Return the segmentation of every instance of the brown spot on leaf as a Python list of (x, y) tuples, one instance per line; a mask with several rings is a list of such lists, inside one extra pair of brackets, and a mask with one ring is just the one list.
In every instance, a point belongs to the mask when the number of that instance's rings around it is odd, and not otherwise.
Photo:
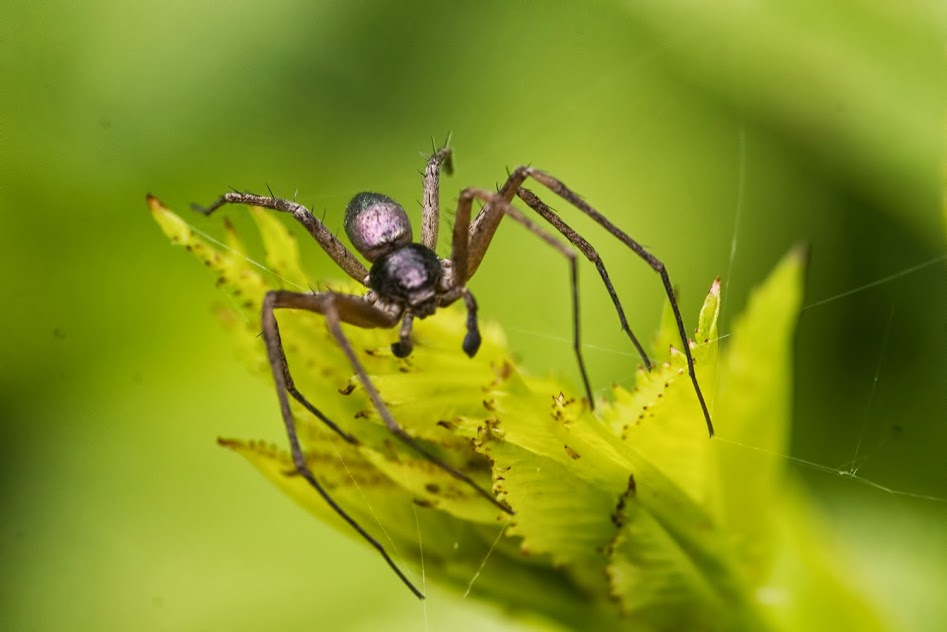
[(511, 363), (505, 361), (498, 373), (499, 378), (504, 380), (510, 377), (513, 371), (513, 367)]
[(348, 395), (352, 393), (356, 387), (356, 386), (353, 382), (349, 382), (345, 387), (338, 389), (338, 392), (342, 395)]
[(627, 490), (619, 498), (615, 511), (611, 516), (612, 523), (618, 528), (621, 528), (626, 521), (627, 517), (625, 514), (626, 505), (629, 498), (636, 493), (636, 483), (633, 474), (630, 473)]

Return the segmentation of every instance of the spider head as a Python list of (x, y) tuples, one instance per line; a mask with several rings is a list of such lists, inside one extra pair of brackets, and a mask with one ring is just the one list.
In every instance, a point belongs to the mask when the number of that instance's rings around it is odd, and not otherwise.
[(372, 265), (369, 275), (369, 285), (379, 296), (407, 307), (418, 317), (423, 318), (434, 313), (437, 306), (437, 291), (443, 272), (439, 259), (433, 251), (422, 245), (412, 243), (381, 255)]
[(346, 209), (344, 223), (345, 231), (354, 247), (371, 262), (375, 262), (379, 257), (413, 241), (410, 221), (403, 207), (387, 196), (371, 192), (363, 192), (356, 195), (349, 203)]

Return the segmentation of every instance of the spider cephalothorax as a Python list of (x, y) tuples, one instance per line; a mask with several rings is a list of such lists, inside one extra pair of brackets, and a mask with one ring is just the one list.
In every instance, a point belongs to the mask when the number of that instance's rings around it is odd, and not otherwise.
[(422, 318), (433, 314), (438, 306), (438, 288), (444, 275), (441, 261), (433, 251), (420, 244), (411, 243), (381, 255), (373, 264), (369, 273), (369, 286), (379, 297), (396, 302), (415, 315)]
[[(227, 204), (246, 204), (288, 213), (301, 223), (342, 270), (368, 289), (364, 296), (331, 291), (304, 293), (282, 290), (268, 291), (263, 302), (262, 329), (295, 468), (337, 513), (382, 555), (401, 580), (421, 599), (423, 595), (392, 560), (384, 547), (331, 498), (309, 468), (299, 442), (289, 402), (290, 396), (348, 442), (357, 443), (355, 438), (341, 429), (296, 389), (288, 367), (274, 311), (281, 309), (303, 310), (323, 314), (334, 339), (347, 357), (382, 421), (399, 440), (486, 498), (502, 511), (513, 511), (463, 473), (433, 455), (396, 422), (340, 326), (342, 322), (364, 328), (392, 328), (401, 322), (398, 340), (391, 346), (394, 356), (405, 357), (412, 352), (411, 331), (413, 318), (430, 317), (437, 309), (463, 299), (467, 312), (466, 334), (461, 348), (472, 357), (480, 346), (476, 300), (465, 285), (476, 272), (503, 217), (508, 216), (562, 254), (569, 261), (574, 350), (589, 408), (596, 406), (583, 360), (580, 339), (576, 252), (560, 243), (551, 233), (509, 204), (517, 196), (594, 264), (613, 301), (622, 328), (639, 353), (646, 368), (651, 369), (651, 361), (629, 327), (624, 310), (597, 251), (532, 192), (521, 186), (530, 177), (596, 222), (658, 272), (672, 308), (691, 379), (710, 435), (714, 434), (710, 416), (698, 383), (683, 321), (665, 265), (555, 177), (533, 167), (516, 167), (497, 192), (472, 187), (461, 190), (454, 219), (450, 256), (441, 260), (435, 252), (439, 225), (439, 179), (441, 168), (451, 169), (451, 149), (445, 146), (430, 157), (423, 175), (423, 203), (421, 241), (415, 244), (408, 215), (397, 202), (379, 193), (359, 193), (350, 201), (345, 214), (345, 231), (354, 248), (372, 264), (369, 270), (304, 206), (286, 199), (234, 192), (224, 194), (208, 208), (195, 207), (206, 215)], [(475, 218), (470, 217), (474, 198), (485, 204)]]

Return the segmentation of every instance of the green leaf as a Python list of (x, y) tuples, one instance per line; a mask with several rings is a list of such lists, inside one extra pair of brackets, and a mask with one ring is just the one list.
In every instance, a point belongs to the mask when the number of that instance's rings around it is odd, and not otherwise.
[[(360, 444), (351, 446), (294, 403), (292, 410), (308, 464), (335, 500), (394, 554), (398, 564), (417, 577), (423, 548), (424, 575), (534, 617), (538, 615), (574, 628), (656, 630), (883, 629), (880, 619), (839, 568), (838, 554), (825, 544), (827, 536), (786, 471), (792, 385), (792, 338), (802, 299), (804, 253), (792, 251), (753, 295), (722, 349), (717, 325), (722, 300), (719, 279), (712, 283), (689, 344), (699, 381), (712, 412), (717, 436), (709, 439), (674, 321), (667, 308), (656, 336), (656, 363), (651, 371), (638, 370), (634, 389), (617, 388), (592, 411), (575, 385), (531, 374), (514, 363), (498, 325), (482, 324), (483, 346), (473, 360), (461, 351), (466, 316), (458, 305), (414, 324), (415, 353), (403, 360), (391, 354), (392, 330), (344, 330), (395, 419), (428, 450), (494, 492), (516, 512), (508, 517), (474, 491), (398, 442), (384, 426), (320, 315), (281, 310), (278, 317), (291, 372), (300, 391)], [(263, 276), (244, 258), (245, 249), (228, 228), (231, 252), (218, 252), (154, 198), (148, 198), (153, 215), (174, 244), (183, 245), (213, 270), (238, 313), (222, 316), (251, 368), (271, 378), (259, 330), (262, 295), (282, 280), (308, 288), (293, 239), (280, 222), (263, 211), (253, 210), (275, 278)], [(284, 450), (258, 442), (222, 438), (221, 444), (241, 455), (295, 501), (351, 537), (358, 537), (295, 472)], [(360, 285), (332, 284), (340, 291), (360, 292)], [(272, 424), (281, 423), (275, 404)], [(829, 610), (832, 600), (845, 607)]]

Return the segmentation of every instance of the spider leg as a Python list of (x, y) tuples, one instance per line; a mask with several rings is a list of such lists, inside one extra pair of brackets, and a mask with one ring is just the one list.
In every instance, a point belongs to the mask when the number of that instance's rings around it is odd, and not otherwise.
[(221, 207), (230, 204), (242, 204), (250, 206), (257, 206), (290, 214), (307, 229), (310, 234), (343, 271), (364, 286), (368, 271), (364, 266), (338, 238), (304, 206), (295, 202), (278, 198), (242, 193), (234, 191), (223, 194), (208, 207), (191, 204), (194, 210), (208, 216)]
[(423, 176), (423, 205), (421, 235), (421, 243), (432, 250), (436, 250), (439, 227), (439, 178), (441, 170), (450, 175), (453, 171), (452, 150), (449, 146), (449, 138), (443, 147), (432, 154), (427, 163)]
[[(290, 389), (287, 380), (289, 373), (274, 311), (279, 308), (296, 308), (322, 313), (331, 310), (338, 327), (339, 312), (335, 302), (340, 303), (348, 321), (365, 326), (384, 326), (386, 314), (374, 308), (359, 297), (329, 293), (315, 294), (303, 294), (279, 290), (267, 292), (264, 300), (262, 315), (263, 332), (269, 359), (277, 389), (277, 394), (290, 445), (292, 459), (297, 472), (303, 477), (333, 510), (379, 553), (404, 584), (420, 599), (425, 598), (395, 563), (381, 543), (372, 536), (332, 498), (318, 481), (307, 465), (298, 437), (287, 394)], [(335, 425), (328, 422), (334, 430), (345, 436)], [(321, 413), (316, 413), (321, 420), (328, 421)]]
[[(445, 463), (423, 448), (395, 422), (341, 328), (342, 321), (363, 328), (390, 328), (397, 322), (397, 318), (367, 302), (362, 297), (333, 292), (311, 294), (274, 289), (266, 294), (263, 305), (262, 326), (270, 364), (272, 369), (282, 415), (289, 440), (293, 462), (297, 470), (322, 497), (330, 507), (378, 551), (398, 576), (420, 599), (424, 597), (394, 563), (382, 545), (368, 533), (330, 497), (309, 469), (297, 433), (287, 394), (296, 390), (291, 381), (275, 315), (275, 309), (293, 309), (309, 311), (324, 315), (330, 332), (344, 352), (376, 409), (391, 432), (401, 441), (450, 475), (467, 484), (503, 511), (513, 513), (510, 509), (498, 501), (469, 477)], [(321, 420), (347, 440), (351, 438), (302, 397), (301, 403)]]
[[(502, 210), (495, 208), (495, 204), (486, 203), (473, 221), (467, 220), (469, 228), (463, 248), (468, 250), (468, 243), (470, 252), (466, 269), (466, 274), (462, 280), (466, 281), (473, 277), (483, 259), (502, 218), (506, 215)], [(495, 194), (509, 205), (526, 176), (520, 172), (521, 167), (514, 172), (508, 174), (507, 179)], [(458, 245), (458, 235), (455, 229), (453, 246), (456, 252)], [(455, 228), (457, 224), (457, 218), (455, 218)]]
[[(520, 192), (523, 183), (529, 176), (588, 216), (642, 259), (660, 276), (674, 315), (690, 375), (710, 436), (714, 434), (711, 417), (695, 373), (693, 358), (682, 317), (666, 267), (662, 262), (587, 203), (558, 179), (540, 170), (522, 165), (512, 172), (500, 191), (499, 197), (507, 202)], [(504, 213), (495, 209), (496, 203), (484, 207), (470, 227), (470, 257), (467, 268), (467, 279), (475, 272), (480, 263)]]
[(344, 352), (355, 370), (359, 380), (388, 429), (404, 444), (453, 477), (463, 482), (504, 512), (512, 514), (512, 510), (496, 499), (494, 495), (483, 489), (472, 479), (458, 470), (445, 463), (423, 447), (412, 437), (395, 421), (357, 356), (340, 326), (340, 315), (335, 305), (331, 301), (326, 305), (325, 314), (330, 332)]
[(520, 188), (517, 194), (522, 200), (562, 234), (595, 265), (617, 311), (622, 329), (634, 345), (648, 370), (652, 369), (652, 364), (645, 350), (632, 331), (629, 325), (623, 308), (602, 260), (596, 249), (586, 240), (560, 218), (553, 210), (530, 191), (524, 188)]
[[(578, 284), (578, 270), (575, 252), (558, 241), (552, 235), (512, 206), (502, 195), (484, 189), (468, 188), (461, 192), (456, 213), (452, 253), (452, 267), (454, 271), (467, 270), (472, 249), (468, 248), (468, 235), (472, 202), (475, 197), (489, 204), (493, 210), (509, 216), (563, 255), (569, 261), (573, 328), (573, 346), (589, 405), (594, 410), (595, 404), (581, 349), (581, 335)], [(470, 323), (471, 311), (468, 302), (468, 328)], [(476, 303), (471, 314), (476, 318)]]
[[(287, 291), (271, 291), (265, 296), (264, 307), (270, 305), (271, 310), (282, 308), (294, 308), (323, 313), (324, 308), (320, 307), (326, 300), (327, 295), (338, 296), (335, 300), (343, 305), (342, 320), (366, 328), (380, 327), (385, 328), (391, 327), (395, 321), (388, 314), (377, 309), (364, 301), (361, 297), (332, 292), (305, 294)], [(295, 386), (282, 345), (278, 327), (274, 318), (272, 335), (277, 343), (268, 354), (274, 371), (280, 366), (282, 375), (282, 383), (277, 379), (277, 388), (283, 388), (306, 409), (346, 441), (354, 445), (358, 444), (358, 439), (340, 428), (309, 401)], [(264, 338), (267, 335), (264, 318)], [(317, 297), (313, 301), (308, 298)], [(270, 346), (267, 341), (268, 351)]]

